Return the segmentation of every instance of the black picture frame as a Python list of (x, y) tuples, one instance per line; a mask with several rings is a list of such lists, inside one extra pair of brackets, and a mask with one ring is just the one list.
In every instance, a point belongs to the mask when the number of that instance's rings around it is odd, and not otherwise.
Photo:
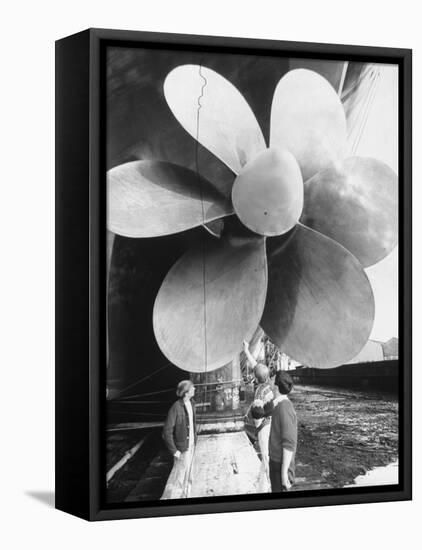
[[(412, 134), (412, 51), (407, 49), (307, 43), (96, 29), (89, 29), (56, 42), (56, 508), (88, 520), (99, 520), (330, 505), (407, 500), (412, 499), (411, 337), (411, 198)], [(105, 360), (106, 219), (104, 82), (104, 49), (110, 44), (233, 53), (248, 53), (338, 60), (345, 59), (397, 64), (399, 68), (399, 275), (400, 317), (399, 456), (399, 485), (324, 490), (290, 493), (281, 499), (279, 495), (252, 495), (195, 499), (195, 501), (160, 501), (146, 504), (106, 505), (104, 497), (105, 474), (103, 428), (105, 393), (104, 371), (101, 367)]]

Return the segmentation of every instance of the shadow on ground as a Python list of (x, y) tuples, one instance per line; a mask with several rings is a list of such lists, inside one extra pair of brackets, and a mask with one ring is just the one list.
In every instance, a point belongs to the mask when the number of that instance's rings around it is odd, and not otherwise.
[(26, 491), (26, 495), (34, 499), (51, 508), (54, 508), (55, 504), (55, 493), (52, 491)]

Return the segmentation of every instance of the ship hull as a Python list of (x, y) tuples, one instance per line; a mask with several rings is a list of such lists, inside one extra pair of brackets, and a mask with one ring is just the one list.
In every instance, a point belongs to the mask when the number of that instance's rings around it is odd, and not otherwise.
[(386, 360), (343, 365), (332, 369), (316, 369), (304, 367), (300, 367), (291, 372), (295, 382), (303, 384), (311, 384), (344, 387), (349, 388), (380, 390), (398, 393), (399, 382), (398, 378), (399, 370), (399, 364), (397, 359), (393, 360)]

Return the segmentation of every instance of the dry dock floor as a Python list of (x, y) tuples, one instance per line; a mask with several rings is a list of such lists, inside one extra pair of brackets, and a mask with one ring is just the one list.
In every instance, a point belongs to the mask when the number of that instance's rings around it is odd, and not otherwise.
[[(296, 482), (294, 487), (296, 491), (350, 486), (357, 477), (375, 469), (396, 463), (398, 459), (398, 396), (378, 392), (360, 391), (349, 389), (302, 385), (297, 385), (290, 397), (296, 409), (298, 421), (298, 444), (296, 456)], [(244, 431), (229, 433), (199, 435), (192, 472), (191, 497), (253, 493), (257, 492), (256, 485), (260, 463), (258, 455)], [(107, 454), (110, 467), (142, 438), (148, 438), (139, 451), (115, 474), (108, 487), (108, 502), (157, 500), (169, 489), (173, 460), (164, 447), (159, 427), (150, 432), (143, 430), (111, 432), (108, 440), (109, 450)], [(381, 484), (391, 477), (383, 474), (381, 478), (377, 477), (375, 484)]]
[[(260, 466), (260, 461), (245, 432), (235, 432), (233, 433), (209, 434), (199, 435), (192, 462), (191, 471), (191, 479), (190, 498), (209, 496), (219, 496), (256, 493)], [(164, 499), (173, 498), (174, 480), (178, 473), (177, 461), (170, 475), (162, 497)]]

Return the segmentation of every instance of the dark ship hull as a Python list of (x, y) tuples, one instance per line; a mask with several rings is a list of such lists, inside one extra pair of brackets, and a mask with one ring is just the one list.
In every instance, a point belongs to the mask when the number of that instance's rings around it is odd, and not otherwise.
[(326, 385), (357, 389), (362, 389), (379, 390), (397, 393), (399, 386), (399, 363), (397, 359), (377, 361), (343, 365), (332, 369), (317, 369), (305, 367), (299, 367), (291, 372), (295, 382), (302, 384), (309, 384)]

